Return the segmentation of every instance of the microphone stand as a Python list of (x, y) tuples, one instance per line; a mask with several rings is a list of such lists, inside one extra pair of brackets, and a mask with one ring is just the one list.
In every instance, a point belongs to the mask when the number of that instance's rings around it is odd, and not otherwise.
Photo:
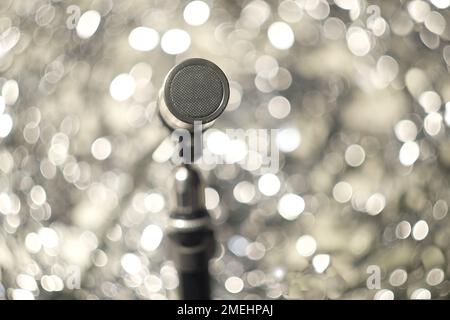
[[(174, 170), (174, 188), (176, 196), (176, 208), (170, 213), (168, 229), (169, 255), (174, 262), (179, 275), (180, 283), (180, 299), (211, 299), (210, 280), (208, 269), (209, 261), (214, 254), (215, 243), (209, 214), (205, 207), (204, 188), (201, 177), (197, 170), (192, 164), (201, 156), (202, 144), (202, 131), (213, 124), (226, 107), (229, 99), (229, 84), (226, 76), (220, 68), (210, 61), (204, 59), (197, 58), (185, 60), (170, 70), (165, 79), (158, 98), (159, 115), (164, 124), (176, 135), (180, 134), (179, 139), (182, 147), (179, 154), (183, 160), (181, 165)], [(174, 130), (184, 130), (178, 132)]]
[[(215, 242), (209, 214), (205, 207), (204, 190), (203, 182), (201, 176), (195, 167), (190, 164), (183, 163), (174, 170), (174, 189), (176, 197), (176, 207), (171, 213), (169, 219), (168, 233), (169, 245), (169, 257), (174, 261), (179, 277), (180, 282), (179, 289), (179, 297), (186, 300), (211, 299), (210, 278), (208, 269), (209, 261), (213, 257), (215, 246)], [(195, 155), (191, 158), (195, 159)]]

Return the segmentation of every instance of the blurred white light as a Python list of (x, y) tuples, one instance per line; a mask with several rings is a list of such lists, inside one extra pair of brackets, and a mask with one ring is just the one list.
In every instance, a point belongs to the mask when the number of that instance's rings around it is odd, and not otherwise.
[(264, 93), (269, 93), (273, 91), (274, 89), (270, 84), (269, 80), (264, 78), (259, 74), (258, 73), (254, 79), (254, 84), (256, 88), (260, 91)]
[(128, 38), (129, 44), (132, 48), (136, 50), (145, 52), (153, 50), (157, 46), (159, 42), (159, 35), (157, 31), (151, 28), (147, 27), (137, 27), (131, 31)]
[(162, 266), (161, 271), (161, 279), (165, 288), (169, 290), (171, 290), (176, 289), (179, 285), (179, 280), (177, 272), (172, 264), (166, 264)]
[(0, 116), (4, 111), (6, 106), (5, 99), (3, 96), (0, 96)]
[(208, 130), (206, 143), (207, 147), (211, 153), (218, 155), (225, 155), (228, 151), (229, 149), (230, 139), (227, 134), (219, 130), (214, 129), (209, 131)]
[(258, 181), (258, 187), (261, 193), (267, 196), (272, 196), (278, 193), (278, 192), (280, 188), (280, 182), (279, 178), (275, 175), (270, 173), (268, 173), (261, 176)]
[(360, 27), (350, 27), (347, 33), (347, 43), (348, 47), (353, 54), (357, 56), (364, 56), (369, 53), (371, 47), (371, 43), (369, 35), (365, 30)]
[(230, 251), (234, 254), (241, 257), (246, 255), (246, 251), (249, 244), (249, 242), (246, 238), (239, 235), (234, 235), (229, 239), (227, 244)]
[(387, 29), (388, 25), (385, 19), (381, 17), (380, 17), (373, 19), (372, 23), (368, 23), (368, 28), (371, 29), (374, 35), (380, 37), (384, 34)]
[(273, 271), (273, 276), (279, 280), (282, 280), (284, 278), (286, 274), (286, 270), (282, 267), (276, 267)]
[(263, 258), (266, 252), (266, 250), (265, 246), (261, 243), (257, 242), (253, 242), (253, 243), (248, 244), (246, 248), (246, 254), (250, 260), (259, 260)]
[(430, 0), (431, 3), (436, 7), (440, 9), (445, 9), (449, 7), (450, 5), (450, 0)]
[(225, 112), (230, 112), (235, 110), (240, 106), (242, 99), (242, 90), (241, 86), (237, 83), (231, 80), (230, 85), (230, 94), (228, 104), (226, 109)]
[(49, 292), (60, 291), (62, 291), (64, 287), (64, 283), (60, 277), (56, 275), (43, 275), (40, 281), (43, 288), (45, 290)]
[(420, 154), (420, 151), (419, 146), (416, 142), (412, 141), (406, 141), (402, 146), (399, 153), (399, 159), (402, 164), (406, 166), (409, 166), (415, 163), (415, 162), (418, 158)]
[(206, 189), (205, 187), (205, 203), (206, 209), (210, 210), (214, 209), (219, 205), (220, 199), (218, 192), (215, 189), (207, 187)]
[(312, 1), (307, 1), (305, 7), (306, 10), (311, 17), (317, 20), (322, 20), (328, 17), (330, 10), (329, 4), (324, 0), (314, 0)]
[(431, 136), (435, 136), (436, 135), (440, 132), (442, 127), (443, 119), (441, 114), (437, 112), (433, 112), (428, 114), (425, 118), (424, 123), (424, 128), (427, 133)]
[(242, 10), (240, 15), (240, 19), (245, 26), (251, 29), (258, 28), (268, 19), (271, 14), (271, 9), (269, 5), (266, 1), (260, 0), (253, 0), (245, 6)]
[(411, 299), (426, 300), (432, 299), (431, 298), (431, 292), (427, 289), (421, 288), (417, 288), (411, 295)]
[[(165, 200), (163, 196), (161, 194), (157, 193), (151, 193), (147, 195), (146, 195), (144, 199), (144, 205), (146, 209), (152, 213), (157, 213), (164, 209), (165, 204)], [(178, 171), (177, 174), (181, 174)]]
[(296, 243), (296, 249), (299, 254), (304, 257), (308, 257), (314, 254), (316, 250), (317, 246), (316, 240), (311, 236), (309, 235), (304, 235), (299, 238)]
[(179, 181), (183, 181), (187, 179), (189, 173), (188, 170), (184, 167), (180, 167), (177, 171), (175, 175), (175, 179)]
[(127, 74), (118, 74), (112, 81), (109, 89), (111, 97), (115, 100), (120, 102), (126, 100), (132, 96), (135, 92), (136, 84), (134, 79), (131, 75)]
[(270, 25), (268, 32), (268, 36), (269, 40), (274, 47), (281, 50), (286, 50), (290, 48), (294, 43), (295, 38), (294, 37), (294, 32), (288, 24), (284, 22), (275, 22)]
[(156, 225), (148, 225), (144, 230), (142, 234), (140, 239), (140, 243), (143, 249), (147, 251), (152, 251), (156, 250), (159, 246), (161, 242), (163, 237), (163, 233), (160, 227)]
[(341, 181), (336, 184), (333, 189), (332, 193), (335, 200), (340, 203), (344, 203), (349, 201), (351, 199), (352, 195), (352, 186), (348, 183), (344, 181)]
[(427, 15), (429, 14), (430, 10), (430, 5), (426, 2), (422, 0), (413, 0), (407, 4), (407, 9), (410, 15), (415, 21), (420, 23), (424, 22)]
[(101, 16), (97, 11), (93, 10), (88, 10), (90, 11), (87, 11), (80, 17), (76, 27), (76, 31), (79, 37), (83, 39), (87, 39), (94, 35), (98, 28), (101, 20)]
[(436, 202), (433, 207), (433, 217), (438, 220), (444, 219), (448, 212), (448, 206), (446, 201), (441, 199), (437, 201)]
[(289, 70), (285, 68), (281, 67), (278, 70), (277, 74), (273, 77), (269, 79), (268, 78), (271, 87), (275, 90), (282, 91), (287, 89), (291, 86), (292, 82), (292, 76)]
[(13, 80), (9, 80), (4, 83), (1, 91), (1, 95), (2, 95), (4, 99), (4, 103), (7, 105), (11, 105), (15, 104), (19, 96), (19, 89), (17, 81)]
[(275, 118), (280, 119), (282, 119), (288, 116), (291, 110), (291, 105), (289, 101), (289, 100), (282, 96), (275, 96), (269, 101), (268, 106), (269, 113)]
[(42, 245), (46, 248), (53, 249), (57, 247), (59, 243), (59, 240), (58, 235), (54, 229), (50, 228), (40, 228), (38, 232)]
[(445, 106), (445, 116), (444, 114), (445, 119), (445, 123), (450, 127), (450, 102), (447, 102)]
[(4, 56), (6, 54), (13, 48), (16, 46), (21, 36), (21, 33), (19, 28), (15, 27), (9, 27), (5, 29), (3, 26), (1, 37), (2, 41), (0, 41), (0, 56)]
[[(138, 212), (143, 214), (147, 212), (148, 208), (146, 208), (145, 201), (147, 194), (143, 192), (137, 192), (134, 196), (132, 200), (132, 207)], [(153, 204), (149, 203), (147, 203), (151, 205)]]
[[(14, 161), (12, 156), (8, 151), (4, 150), (5, 151), (0, 151), (0, 171), (1, 171), (6, 174), (8, 174), (12, 169), (14, 165)], [(0, 209), (1, 207), (1, 200), (0, 202)], [(1, 192), (0, 195), (1, 197)]]
[(232, 163), (240, 162), (241, 161), (245, 159), (248, 153), (248, 149), (247, 144), (242, 140), (238, 139), (234, 139), (229, 141), (228, 149), (227, 151), (226, 158), (226, 162), (231, 164)]
[(438, 35), (442, 35), (444, 33), (446, 26), (446, 21), (445, 19), (439, 12), (435, 11), (431, 11), (426, 17), (424, 23), (427, 29), (432, 32)]
[(416, 139), (417, 133), (417, 127), (414, 122), (413, 122), (409, 120), (401, 120), (395, 125), (395, 129), (394, 129), (396, 137), (402, 142), (413, 141)]
[(234, 276), (230, 277), (225, 281), (225, 289), (231, 293), (237, 293), (241, 292), (244, 287), (244, 285), (243, 280), (237, 277)]
[(407, 280), (408, 276), (406, 271), (402, 269), (395, 269), (391, 274), (389, 278), (389, 283), (393, 286), (400, 286), (404, 284)]
[(190, 47), (191, 41), (190, 35), (185, 31), (181, 29), (171, 29), (164, 33), (161, 39), (161, 47), (163, 51), (167, 53), (172, 55), (176, 55), (185, 52)]
[(262, 55), (256, 60), (255, 65), (255, 72), (261, 77), (265, 79), (269, 79), (273, 77), (278, 73), (279, 67), (278, 61), (273, 57), (269, 55)]
[(196, 1), (189, 2), (186, 6), (183, 13), (184, 20), (189, 24), (195, 26), (199, 26), (203, 24), (208, 20), (210, 13), (210, 9), (208, 5), (208, 4), (203, 1)]
[(168, 136), (162, 141), (153, 153), (152, 155), (152, 159), (156, 162), (161, 163), (168, 161), (172, 155), (174, 151), (176, 146), (171, 137), (172, 136)]
[(40, 206), (43, 205), (46, 201), (46, 193), (45, 189), (41, 186), (40, 185), (36, 185), (31, 189), (30, 194), (31, 199), (36, 205)]
[(422, 240), (428, 235), (429, 229), (427, 222), (423, 220), (420, 220), (414, 225), (412, 234), (413, 234), (414, 239), (419, 240), (419, 241)]
[(368, 199), (365, 206), (366, 210), (369, 215), (375, 215), (379, 214), (384, 208), (386, 203), (385, 196), (379, 193), (374, 193), (376, 194), (371, 195)]
[(295, 128), (286, 128), (288, 129), (283, 129), (279, 132), (278, 132), (276, 140), (277, 142), (278, 148), (283, 152), (291, 152), (297, 149), (299, 146), (301, 142), (301, 136), (299, 131)]
[(11, 197), (6, 193), (2, 192), (1, 194), (0, 192), (0, 212), (6, 215), (11, 213), (12, 205)]
[(401, 221), (396, 227), (395, 234), (396, 232), (396, 237), (400, 239), (405, 239), (410, 235), (411, 231), (411, 226), (409, 222), (407, 221)]
[(11, 132), (13, 125), (13, 121), (10, 115), (8, 114), (0, 114), (0, 138), (4, 138), (9, 135), (10, 131)]
[(434, 286), (438, 285), (444, 280), (445, 276), (445, 274), (443, 270), (439, 268), (432, 268), (434, 269), (430, 270), (426, 278), (426, 281), (429, 285)]
[(388, 289), (381, 289), (375, 294), (374, 299), (375, 300), (392, 300), (394, 299), (394, 295), (393, 291), (392, 291)]
[(278, 13), (281, 18), (287, 22), (292, 23), (294, 23), (300, 21), (303, 15), (303, 12), (301, 7), (300, 6), (299, 2), (291, 0), (284, 0), (279, 4), (278, 9)]
[(420, 104), (427, 113), (436, 112), (439, 110), (442, 103), (441, 97), (434, 91), (425, 91), (420, 95), (418, 100)]
[(48, 152), (48, 157), (50, 161), (53, 165), (62, 165), (65, 161), (67, 159), (68, 153), (68, 145), (61, 143), (57, 142), (59, 143), (52, 144)]
[(289, 193), (282, 196), (278, 203), (278, 211), (281, 216), (287, 220), (294, 220), (304, 211), (305, 207), (305, 203), (302, 197), (295, 194)]
[(163, 283), (161, 279), (161, 278), (156, 275), (150, 275), (146, 276), (144, 281), (145, 285), (146, 288), (151, 292), (157, 292), (161, 290)]
[(19, 287), (21, 287), (21, 288), (29, 291), (33, 291), (37, 289), (37, 285), (35, 280), (31, 275), (25, 274), (20, 274), (16, 277), (16, 281)]
[(365, 158), (365, 151), (360, 145), (354, 144), (348, 147), (345, 152), (345, 159), (347, 163), (348, 164), (353, 167), (355, 167), (359, 166), (364, 162)]
[(254, 198), (256, 193), (255, 188), (255, 186), (251, 183), (247, 181), (241, 181), (235, 186), (233, 190), (233, 194), (237, 201), (243, 203), (250, 203)]
[(110, 141), (106, 138), (102, 137), (97, 139), (92, 143), (91, 148), (91, 152), (94, 158), (98, 160), (103, 160), (107, 159), (110, 155), (112, 150), (112, 147)]
[(245, 170), (252, 171), (258, 170), (262, 165), (263, 163), (263, 159), (260, 153), (257, 152), (252, 150), (249, 150), (246, 158), (244, 163), (240, 164)]
[(330, 263), (330, 256), (327, 254), (319, 254), (315, 256), (314, 257), (312, 263), (314, 268), (317, 273), (323, 273), (328, 267)]
[(39, 235), (33, 232), (27, 235), (25, 239), (25, 245), (27, 249), (30, 253), (36, 253), (40, 251), (42, 247), (41, 239), (40, 239)]
[(12, 299), (15, 300), (34, 300), (34, 295), (30, 291), (22, 289), (14, 289), (12, 292)]
[(382, 55), (379, 59), (376, 67), (377, 71), (382, 78), (387, 82), (389, 82), (393, 81), (396, 77), (399, 71), (399, 67), (397, 61), (393, 58), (392, 57), (387, 55)]
[(132, 275), (137, 274), (141, 269), (142, 265), (141, 261), (137, 255), (131, 253), (127, 253), (122, 256), (121, 260), (121, 264), (124, 270), (128, 273)]

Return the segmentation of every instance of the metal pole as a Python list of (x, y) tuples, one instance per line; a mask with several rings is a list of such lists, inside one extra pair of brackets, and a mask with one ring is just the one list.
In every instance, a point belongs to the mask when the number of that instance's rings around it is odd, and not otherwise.
[(169, 255), (174, 262), (179, 274), (180, 284), (180, 298), (189, 300), (196, 299), (211, 299), (210, 280), (208, 268), (209, 261), (214, 253), (215, 242), (211, 226), (209, 214), (204, 205), (204, 188), (201, 177), (195, 168), (190, 165), (185, 164), (176, 168), (174, 177), (175, 179), (174, 187), (177, 200), (175, 209), (170, 216), (168, 232), (169, 244)]

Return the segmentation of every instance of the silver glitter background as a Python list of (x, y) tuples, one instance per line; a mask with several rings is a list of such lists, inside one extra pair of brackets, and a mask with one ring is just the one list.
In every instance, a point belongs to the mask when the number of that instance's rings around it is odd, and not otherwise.
[[(450, 0), (376, 1), (352, 0), (215, 1), (37, 0), (1, 0), (0, 13), (0, 299), (175, 299), (179, 280), (173, 265), (166, 257), (164, 230), (172, 202), (169, 134), (156, 117), (156, 96), (166, 74), (174, 64), (191, 57), (202, 57), (216, 62), (230, 79), (231, 93), (228, 109), (206, 135), (207, 151), (237, 160), (231, 164), (202, 167), (202, 173), (208, 184), (205, 201), (214, 221), (219, 249), (211, 265), (214, 298), (291, 299), (439, 299), (450, 296), (450, 226), (448, 217), (450, 154)], [(261, 162), (254, 160), (242, 165), (238, 160), (255, 153), (245, 142), (232, 140), (224, 134), (224, 128), (254, 128), (281, 129), (276, 141), (280, 150), (280, 170), (275, 174), (259, 174)], [(379, 273), (379, 284), (371, 280)]]

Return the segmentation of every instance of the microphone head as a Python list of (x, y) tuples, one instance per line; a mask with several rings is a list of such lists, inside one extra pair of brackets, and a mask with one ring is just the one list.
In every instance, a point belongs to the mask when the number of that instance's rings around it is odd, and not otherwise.
[(179, 128), (192, 129), (194, 122), (201, 122), (203, 126), (211, 124), (222, 113), (227, 105), (229, 97), (229, 83), (223, 71), (215, 64), (207, 60), (198, 58), (186, 60), (171, 69), (166, 78), (163, 88), (160, 93), (159, 104), (160, 114), (167, 125), (174, 129)]

